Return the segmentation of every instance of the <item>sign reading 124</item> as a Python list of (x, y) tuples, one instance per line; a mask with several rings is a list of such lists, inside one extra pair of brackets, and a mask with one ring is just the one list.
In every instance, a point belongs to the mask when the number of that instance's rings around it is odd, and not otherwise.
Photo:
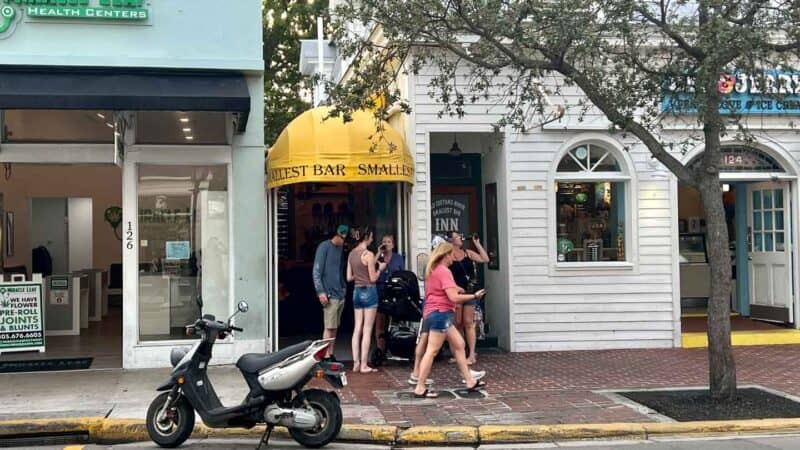
[(144, 7), (145, 0), (1, 0), (3, 5), (0, 9), (0, 35), (12, 29), (23, 15), (33, 18), (54, 19), (69, 19), (92, 20), (144, 21), (149, 19), (149, 10)]

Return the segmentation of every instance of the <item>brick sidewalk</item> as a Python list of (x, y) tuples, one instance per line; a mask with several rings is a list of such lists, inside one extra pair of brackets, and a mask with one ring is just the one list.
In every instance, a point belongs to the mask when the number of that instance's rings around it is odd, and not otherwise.
[[(611, 389), (628, 389), (685, 386), (703, 386), (707, 384), (706, 349), (667, 349), (499, 354), (480, 354), (478, 368), (487, 370), (487, 397), (478, 399), (444, 398), (433, 400), (418, 400), (407, 398), (412, 388), (405, 383), (411, 368), (395, 364), (384, 367), (376, 374), (349, 374), (350, 385), (340, 392), (346, 423), (355, 424), (425, 425), (536, 424), (642, 422), (655, 420), (593, 391)], [(142, 419), (155, 395), (155, 388), (169, 377), (170, 368), (134, 370), (101, 370), (0, 374), (0, 420), (33, 418), (108, 417), (115, 419)], [(800, 397), (800, 345), (778, 345), (766, 347), (736, 347), (735, 352), (740, 385), (755, 384)], [(247, 392), (247, 386), (234, 366), (216, 366), (209, 369), (211, 380), (223, 403), (229, 406), (240, 402)], [(454, 364), (440, 362), (434, 366), (435, 389), (457, 389), (462, 387)], [(331, 388), (323, 381), (314, 381), (326, 390)], [(398, 393), (406, 393), (406, 399), (398, 399)]]
[[(402, 426), (458, 424), (469, 425), (492, 424), (535, 424), (626, 422), (646, 422), (652, 419), (593, 391), (608, 389), (626, 389), (707, 385), (707, 354), (705, 349), (669, 349), (665, 350), (633, 350), (492, 354), (480, 355), (478, 368), (487, 371), (487, 399), (442, 398), (435, 400), (398, 399), (397, 392), (412, 390), (406, 383), (410, 368), (392, 362), (376, 374), (349, 374), (350, 387), (341, 392), (346, 423), (387, 424)], [(756, 384), (800, 397), (800, 346), (782, 345), (766, 347), (739, 347), (735, 349), (739, 385)], [(456, 389), (460, 387), (460, 377), (454, 364), (440, 362), (435, 365), (433, 375), (437, 389)]]

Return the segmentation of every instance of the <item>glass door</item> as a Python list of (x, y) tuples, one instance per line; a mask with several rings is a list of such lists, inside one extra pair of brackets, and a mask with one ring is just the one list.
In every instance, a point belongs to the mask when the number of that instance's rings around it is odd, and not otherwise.
[(784, 322), (792, 322), (793, 312), (792, 290), (790, 230), (788, 183), (755, 183), (748, 186), (748, 227), (750, 234), (749, 265), (750, 287), (750, 305), (751, 317)]

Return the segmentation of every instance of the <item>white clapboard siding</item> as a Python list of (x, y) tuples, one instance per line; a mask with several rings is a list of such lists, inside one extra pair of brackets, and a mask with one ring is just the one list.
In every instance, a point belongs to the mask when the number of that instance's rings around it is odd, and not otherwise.
[[(673, 218), (668, 180), (651, 180), (648, 151), (632, 142), (630, 154), (637, 186), (636, 196), (638, 207), (634, 224), (627, 224), (626, 233), (637, 233), (638, 248), (626, 250), (627, 256), (635, 258), (631, 268), (614, 269), (581, 270), (573, 274), (551, 267), (548, 234), (549, 215), (556, 209), (547, 204), (550, 175), (565, 143), (586, 130), (538, 130), (508, 140), (512, 191), (511, 201), (512, 271), (514, 290), (515, 351), (584, 349), (672, 347), (674, 337), (674, 315), (672, 247)], [(545, 186), (542, 191), (531, 190), (534, 185)], [(514, 191), (514, 184), (524, 187)]]

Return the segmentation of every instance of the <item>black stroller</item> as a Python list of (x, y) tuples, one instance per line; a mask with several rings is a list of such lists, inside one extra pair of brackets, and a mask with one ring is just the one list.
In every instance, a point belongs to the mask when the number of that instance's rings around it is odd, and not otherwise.
[(412, 271), (395, 271), (384, 284), (383, 293), (379, 301), (378, 311), (386, 315), (388, 319), (388, 329), (382, 336), (386, 342), (386, 353), (376, 347), (371, 353), (370, 364), (374, 367), (379, 366), (388, 359), (406, 361), (413, 361), (414, 357), (417, 336), (422, 316), (422, 298), (420, 294), (419, 281), (417, 277)]

